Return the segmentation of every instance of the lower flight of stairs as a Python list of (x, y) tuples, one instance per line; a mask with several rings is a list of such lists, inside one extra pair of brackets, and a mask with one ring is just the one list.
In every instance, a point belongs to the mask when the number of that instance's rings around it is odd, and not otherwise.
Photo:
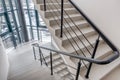
[[(62, 80), (74, 80), (73, 76), (72, 75), (69, 71), (67, 67), (66, 66), (66, 65), (60, 55), (56, 53), (53, 53), (53, 58), (52, 56), (53, 60), (52, 59), (53, 67), (53, 72), (57, 74), (57, 75), (61, 77)], [(46, 56), (45, 59), (47, 63), (49, 68), (50, 68), (50, 56)]]
[[(83, 36), (82, 33), (85, 35), (91, 44), (92, 45), (94, 46), (97, 38), (98, 38), (98, 34), (97, 33), (89, 24), (80, 14), (72, 5), (68, 0), (64, 0), (64, 9), (69, 16), (68, 18), (68, 16), (64, 14), (64, 17), (69, 24), (67, 24), (64, 20), (64, 25), (63, 29), (64, 33), (62, 39), (60, 36), (60, 25), (57, 24), (60, 24), (60, 19), (61, 15), (59, 14), (60, 12), (60, 8), (58, 4), (59, 3), (60, 5), (61, 0), (47, 0), (46, 6), (48, 10), (44, 11), (44, 6), (42, 2), (42, 0), (34, 0), (34, 2), (37, 8), (41, 15), (41, 16), (46, 24), (53, 38), (60, 50), (65, 51), (69, 53), (75, 54), (76, 56), (76, 51), (82, 56), (84, 55), (81, 53), (80, 49), (84, 51), (85, 55), (90, 58), (91, 57), (87, 50), (86, 51), (85, 47), (86, 46), (90, 51), (92, 54), (93, 50), (93, 49), (87, 41)], [(120, 59), (118, 59), (113, 62), (109, 64), (105, 65), (99, 65), (93, 64), (90, 74), (90, 80), (102, 80), (106, 76), (115, 68), (119, 65), (120, 61)], [(55, 70), (53, 71), (56, 72), (58, 75), (59, 73), (62, 77), (68, 75), (72, 77), (64, 62), (60, 56), (61, 55), (54, 55), (53, 65)], [(95, 58), (98, 59), (106, 59), (106, 57), (108, 58), (109, 56), (113, 54), (111, 49), (100, 37), (100, 41), (99, 46), (96, 53)], [(84, 77), (87, 71), (87, 70), (83, 64), (82, 63), (81, 72), (80, 70), (80, 75), (81, 75), (84, 80), (86, 78)], [(77, 64), (78, 60), (71, 58), (69, 58), (69, 62), (70, 60), (77, 68)], [(88, 66), (90, 64), (87, 62), (84, 63)], [(81, 42), (82, 41), (85, 45), (84, 47)], [(47, 60), (47, 63), (50, 64), (49, 60)], [(53, 6), (55, 6), (59, 9), (57, 9)], [(82, 40), (80, 41), (78, 38), (78, 37)], [(73, 45), (76, 48), (74, 50)], [(74, 24), (72, 23), (73, 20), (74, 22)], [(77, 26), (73, 25), (76, 24), (76, 25)], [(52, 1), (53, 3), (50, 2)], [(72, 40), (74, 39), (75, 41)], [(74, 80), (73, 77), (72, 79)], [(53, 14), (54, 12), (54, 16)], [(77, 33), (77, 37), (76, 35)], [(72, 42), (72, 46), (71, 44)], [(77, 42), (77, 46), (76, 44)], [(66, 78), (65, 80), (67, 80)], [(59, 16), (56, 16), (57, 15)]]

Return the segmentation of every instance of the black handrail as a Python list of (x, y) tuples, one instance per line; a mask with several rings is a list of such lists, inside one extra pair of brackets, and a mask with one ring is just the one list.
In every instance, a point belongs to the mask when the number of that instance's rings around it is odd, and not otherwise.
[(35, 44), (32, 44), (32, 46), (37, 47), (48, 50), (55, 52), (58, 52), (56, 53), (68, 56), (79, 59), (84, 60), (89, 62), (103, 65), (103, 64), (107, 64), (113, 61), (119, 57), (119, 52), (118, 51), (114, 51), (114, 55), (111, 57), (105, 60), (99, 60), (85, 57), (81, 56), (76, 55), (78, 56), (71, 54), (73, 53), (69, 53), (57, 50), (48, 48), (46, 47), (41, 46), (37, 43), (33, 43)]

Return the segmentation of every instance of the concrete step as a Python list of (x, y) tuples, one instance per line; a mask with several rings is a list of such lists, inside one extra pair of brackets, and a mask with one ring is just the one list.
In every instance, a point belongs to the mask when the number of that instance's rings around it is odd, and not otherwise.
[(57, 61), (53, 63), (53, 68), (60, 66), (62, 64), (64, 64), (64, 61), (60, 59), (58, 60)]
[(101, 79), (102, 80), (119, 80), (120, 78), (120, 74), (119, 76), (120, 70), (120, 65), (117, 66), (117, 67), (112, 70), (111, 69), (111, 73), (110, 71), (106, 76)]
[[(79, 14), (72, 14), (68, 16), (69, 15), (66, 15), (64, 17), (64, 21), (63, 21), (65, 24), (71, 22), (70, 18), (71, 19), (74, 21), (79, 21), (83, 20), (82, 16)], [(60, 16), (53, 14), (57, 17), (49, 18), (48, 17), (50, 27), (51, 26), (55, 26), (55, 25), (59, 26), (57, 25), (61, 23), (61, 16)]]
[[(63, 38), (59, 38), (62, 39), (62, 44), (63, 46), (67, 44), (69, 44), (69, 41), (72, 41), (73, 42), (72, 40), (74, 39), (77, 42), (77, 41), (80, 41), (78, 39), (81, 39), (81, 40), (84, 39), (83, 34), (84, 34), (84, 36), (88, 37), (93, 35), (97, 35), (95, 32), (91, 27), (84, 27), (85, 28), (77, 29), (77, 28), (74, 28), (68, 31), (64, 31)], [(80, 31), (82, 31), (80, 32)], [(83, 32), (81, 33), (81, 32)], [(82, 34), (82, 33), (84, 33)], [(88, 40), (90, 40), (88, 39)], [(70, 40), (68, 41), (68, 40)]]
[[(52, 61), (53, 63), (60, 59), (61, 59), (60, 55), (56, 55), (52, 57)], [(47, 64), (50, 64), (50, 58), (48, 59), (46, 59)]]
[(74, 78), (71, 74), (67, 74), (69, 75), (64, 76), (63, 80), (75, 80), (75, 76)]
[[(46, 61), (48, 59), (50, 59), (50, 54), (46, 56), (45, 57)], [(53, 57), (59, 55), (56, 53), (52, 53), (52, 55)], [(44, 54), (44, 53), (43, 52), (43, 54)]]
[[(55, 55), (53, 61), (53, 71), (63, 78), (67, 77), (66, 76), (69, 72), (67, 69), (67, 68), (62, 59), (58, 59), (57, 61), (57, 58), (59, 58), (59, 55)], [(50, 67), (50, 64), (47, 65)], [(70, 74), (69, 77), (67, 78), (70, 78)], [(56, 60), (55, 61), (55, 59), (56, 59)], [(71, 75), (71, 77), (72, 77), (72, 76)], [(71, 80), (72, 80), (72, 79), (71, 78)]]
[(57, 74), (59, 75), (63, 78), (67, 75), (69, 74), (68, 70), (64, 70), (59, 73)]
[[(58, 14), (56, 15), (61, 16), (61, 9), (55, 9), (51, 10), (47, 9), (49, 10), (45, 11), (45, 18), (49, 18), (55, 16), (54, 14)], [(65, 8), (64, 11), (64, 15), (70, 14), (68, 15), (73, 14), (78, 14), (78, 11), (74, 8)]]
[[(50, 2), (52, 3), (46, 3), (46, 11), (51, 10), (57, 9), (61, 9), (61, 3), (56, 3), (58, 2), (54, 3)], [(73, 8), (73, 6), (69, 3), (64, 3), (64, 8)], [(43, 10), (44, 10), (44, 4), (40, 4), (40, 9)], [(49, 0), (47, 0), (47, 1), (48, 1)], [(52, 0), (50, 0), (50, 1), (51, 1)]]
[[(83, 50), (85, 49), (85, 46), (89, 48), (90, 47), (90, 44), (85, 39), (82, 39), (82, 41), (84, 43), (84, 45), (81, 42), (79, 39), (74, 39), (75, 41), (71, 40), (72, 45), (70, 43), (63, 46), (67, 51), (69, 51), (70, 53), (75, 53), (75, 50), (79, 52), (80, 49)], [(87, 38), (92, 45), (94, 45), (98, 36), (98, 35), (89, 36)], [(102, 40), (100, 40), (102, 42)], [(73, 48), (73, 46), (75, 47)], [(74, 45), (72, 46), (72, 45)], [(78, 47), (78, 46), (80, 46)], [(77, 44), (76, 43), (77, 43)], [(85, 45), (85, 46), (84, 46)], [(81, 53), (81, 52), (80, 53)]]
[[(37, 4), (43, 4), (43, 0), (35, 0), (33, 1)], [(55, 4), (56, 3), (59, 2), (60, 4), (61, 0), (52, 0)], [(51, 0), (47, 0), (46, 1), (46, 3), (51, 3)], [(64, 0), (64, 2), (68, 2), (68, 0)]]
[[(68, 31), (71, 31), (71, 29), (75, 31), (75, 30), (81, 30), (81, 29), (89, 27), (89, 25), (86, 21), (82, 20), (83, 21), (75, 21), (74, 23), (70, 22), (69, 24), (63, 24), (66, 26), (63, 27), (63, 31), (64, 33)], [(55, 35), (59, 37), (61, 30), (60, 26), (54, 26), (51, 28), (55, 29)], [(64, 38), (66, 38), (64, 35), (63, 38), (60, 39), (64, 40)], [(66, 29), (67, 29), (67, 30), (66, 31)], [(79, 32), (80, 32), (81, 31), (79, 31)]]
[(63, 70), (67, 69), (67, 67), (63, 64), (59, 65), (59, 66), (54, 68), (54, 72), (59, 73)]

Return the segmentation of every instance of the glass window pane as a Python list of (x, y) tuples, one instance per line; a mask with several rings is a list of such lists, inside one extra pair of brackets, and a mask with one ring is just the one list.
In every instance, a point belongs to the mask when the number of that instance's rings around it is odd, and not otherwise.
[(8, 32), (8, 29), (4, 16), (1, 16), (0, 19), (0, 34), (7, 32)]
[(10, 32), (9, 34), (8, 34), (3, 37), (2, 36), (3, 43), (6, 49), (14, 46), (13, 43)]
[(36, 23), (35, 12), (34, 10), (30, 10), (30, 15), (32, 23), (32, 26), (36, 26)]

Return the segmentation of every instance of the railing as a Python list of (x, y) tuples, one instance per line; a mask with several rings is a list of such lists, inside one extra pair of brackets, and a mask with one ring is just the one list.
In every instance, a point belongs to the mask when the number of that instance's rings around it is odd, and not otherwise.
[(57, 50), (48, 48), (46, 47), (41, 46), (37, 43), (33, 43), (35, 44), (32, 44), (33, 48), (34, 58), (36, 61), (36, 55), (35, 48), (36, 46), (39, 50), (39, 53), (41, 65), (42, 65), (42, 59), (47, 66), (49, 65), (47, 64), (44, 56), (42, 53), (41, 49), (49, 50), (50, 52), (50, 56), (51, 70), (51, 75), (53, 75), (53, 71), (52, 60), (52, 52), (55, 52), (59, 54), (65, 55), (70, 57), (75, 58), (79, 60), (80, 60), (78, 63), (77, 72), (76, 73), (77, 77), (76, 75), (76, 80), (78, 80), (78, 78), (80, 71), (79, 73), (81, 65), (81, 59), (82, 60), (87, 61), (91, 63), (99, 64), (104, 65), (102, 64), (107, 64), (113, 61), (117, 58), (118, 58), (119, 53), (118, 52), (114, 52), (115, 54), (113, 56), (106, 60), (98, 60), (90, 58), (83, 57), (79, 56), (69, 53)]
[[(65, 4), (64, 0), (60, 0), (62, 1), (60, 2), (57, 0), (43, 0), (44, 7), (44, 11), (50, 11), (51, 13), (51, 15), (55, 21), (56, 24), (54, 25), (60, 26), (60, 35), (59, 35), (62, 39), (62, 37), (66, 37), (71, 46), (74, 50), (77, 55), (73, 55), (72, 53), (68, 53), (52, 49), (40, 46), (37, 44), (33, 44), (34, 47), (38, 47), (42, 49), (50, 50), (50, 51), (59, 53), (60, 54), (65, 55), (70, 57), (75, 58), (79, 60), (78, 65), (76, 76), (76, 80), (78, 80), (78, 77), (81, 65), (83, 64), (81, 64), (82, 62), (87, 69), (87, 72), (85, 76), (87, 79), (89, 76), (89, 75), (92, 65), (92, 63), (99, 64), (106, 64), (110, 63), (119, 57), (119, 51), (117, 49), (107, 38), (94, 24), (83, 12), (83, 11), (78, 8), (71, 0), (68, 0), (68, 2), (70, 2), (75, 9), (76, 7), (76, 9), (80, 14), (81, 16), (82, 14), (83, 19), (85, 19), (94, 29), (97, 32), (98, 36), (98, 37), (94, 43), (91, 43), (86, 36), (76, 24), (75, 22), (67, 12), (64, 8), (64, 2)], [(102, 38), (103, 41), (112, 49), (113, 53), (114, 53), (112, 57), (111, 57), (106, 60), (100, 60), (94, 59), (95, 57), (96, 52), (100, 42), (101, 42), (100, 38)], [(76, 40), (74, 38), (70, 32), (67, 28), (68, 25), (70, 29), (76, 37), (81, 43), (81, 45), (83, 45), (85, 50), (88, 52), (91, 57), (92, 58), (88, 58), (84, 52), (81, 48), (80, 45), (78, 45)], [(78, 29), (80, 33), (82, 38), (86, 40), (89, 45), (90, 46), (85, 45), (85, 44), (81, 38), (79, 36), (73, 29), (73, 27), (69, 24), (72, 23), (76, 29)], [(52, 73), (52, 55), (50, 56), (51, 58), (51, 75)], [(84, 61), (88, 61), (89, 62), (89, 66), (86, 65)], [(81, 52), (83, 56), (79, 55), (79, 52), (80, 51)], [(89, 50), (88, 47), (91, 47), (92, 51)], [(57, 10), (57, 14), (54, 10), (54, 9)], [(80, 50), (79, 51), (77, 50), (76, 47)], [(57, 7), (56, 5), (57, 3)], [(74, 41), (74, 45), (73, 43)], [(68, 18), (65, 18), (66, 17)]]
[[(77, 44), (77, 41), (75, 41), (75, 39), (72, 37), (72, 35), (69, 30), (67, 30), (67, 26), (70, 26), (70, 28), (85, 47), (85, 49), (88, 51), (89, 54), (91, 55), (91, 52), (87, 48), (84, 43), (83, 43), (82, 40), (79, 38), (79, 36), (76, 34), (76, 32), (72, 29), (72, 26), (69, 24), (68, 20), (66, 20), (65, 18), (62, 17), (62, 19), (60, 20), (62, 22), (62, 24), (57, 21), (57, 20), (59, 20), (60, 18), (58, 16), (64, 13), (61, 13), (59, 12), (59, 14), (55, 13), (55, 11), (53, 10), (53, 7), (49, 6), (48, 9), (50, 11), (52, 9), (53, 12), (52, 16), (53, 16), (54, 20), (56, 21), (57, 24), (59, 26), (60, 25), (62, 30), (61, 31), (63, 31), (63, 28), (64, 28), (64, 30), (66, 30), (69, 35), (68, 35), (65, 33), (64, 32), (61, 32), (62, 34), (60, 34), (60, 37), (63, 37), (61, 36), (62, 35), (64, 34), (64, 36), (67, 38), (72, 47), (74, 49), (77, 55), (79, 55), (79, 53), (75, 47), (75, 45), (73, 45), (72, 41), (68, 38), (70, 36), (75, 43), (76, 45), (79, 49), (83, 55), (83, 56), (87, 56), (84, 54), (83, 50), (80, 48), (80, 45)], [(62, 10), (62, 12), (64, 11), (66, 14), (70, 19), (74, 26), (75, 25), (75, 27), (79, 30), (83, 37), (84, 37), (93, 49), (93, 45), (87, 39), (84, 34), (82, 33), (82, 31), (78, 28), (78, 26), (76, 25), (75, 24), (74, 21), (73, 21), (70, 16), (65, 12), (65, 10)], [(52, 0), (49, 0), (50, 2), (53, 3), (54, 8), (56, 8), (58, 12), (58, 7), (55, 6), (54, 2)], [(85, 65), (86, 68), (87, 68), (87, 66), (84, 61), (81, 62)], [(58, 4), (60, 8), (61, 7), (60, 4)], [(65, 24), (63, 24), (63, 20), (64, 20)], [(50, 3), (48, 2), (48, 5), (50, 5)], [(57, 3), (59, 2), (56, 0)], [(66, 24), (68, 24), (66, 25)], [(62, 4), (61, 4), (62, 5)], [(61, 20), (62, 20), (62, 21)]]

